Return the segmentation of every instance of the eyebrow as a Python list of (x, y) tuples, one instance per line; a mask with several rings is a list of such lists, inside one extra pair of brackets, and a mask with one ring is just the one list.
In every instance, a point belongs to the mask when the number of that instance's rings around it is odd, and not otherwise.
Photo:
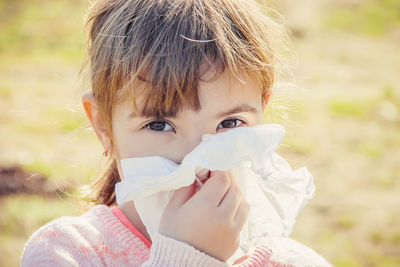
[[(236, 106), (227, 111), (224, 111), (216, 115), (217, 118), (226, 117), (233, 114), (247, 112), (257, 114), (257, 109), (247, 104), (243, 103)], [(136, 117), (137, 117), (135, 111), (132, 111), (128, 116), (129, 119)], [(139, 114), (139, 117), (143, 117), (144, 116), (143, 114)], [(165, 116), (168, 117), (173, 118), (176, 116)], [(148, 117), (151, 117), (149, 114)]]
[(247, 112), (256, 114), (258, 112), (257, 109), (247, 104), (243, 103), (244, 104), (240, 104), (227, 111), (222, 112), (217, 115), (218, 118), (223, 117), (225, 117), (234, 114), (238, 113)]

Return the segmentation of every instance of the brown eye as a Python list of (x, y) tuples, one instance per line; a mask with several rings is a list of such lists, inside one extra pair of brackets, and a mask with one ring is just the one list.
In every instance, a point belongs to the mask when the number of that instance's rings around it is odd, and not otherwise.
[(169, 131), (173, 130), (173, 128), (168, 122), (162, 121), (154, 121), (149, 123), (145, 126), (149, 129), (153, 131)]
[(218, 125), (218, 128), (234, 128), (243, 123), (244, 122), (238, 119), (228, 119), (223, 121)]

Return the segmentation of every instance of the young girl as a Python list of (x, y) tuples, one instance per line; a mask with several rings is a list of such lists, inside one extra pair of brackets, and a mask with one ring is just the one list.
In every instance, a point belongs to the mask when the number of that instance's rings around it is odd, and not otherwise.
[[(92, 7), (88, 17), (89, 37), (89, 54), (92, 92), (85, 94), (82, 99), (85, 111), (97, 136), (104, 147), (104, 155), (110, 159), (109, 169), (93, 186), (93, 201), (96, 205), (80, 217), (62, 217), (45, 225), (32, 235), (25, 246), (21, 261), (24, 266), (228, 266), (227, 261), (238, 247), (240, 232), (247, 218), (249, 207), (234, 177), (227, 171), (212, 171), (204, 174), (204, 184), (198, 192), (193, 185), (176, 190), (162, 217), (159, 232), (151, 239), (132, 201), (116, 206), (115, 184), (124, 179), (120, 159), (133, 157), (160, 156), (178, 163), (200, 143), (203, 134), (217, 134), (233, 128), (254, 126), (261, 123), (264, 109), (271, 94), (278, 62), (274, 45), (278, 27), (251, 0), (99, 0)], [(290, 239), (265, 237), (252, 254), (235, 261), (241, 266), (323, 266), (328, 264), (312, 250)]]

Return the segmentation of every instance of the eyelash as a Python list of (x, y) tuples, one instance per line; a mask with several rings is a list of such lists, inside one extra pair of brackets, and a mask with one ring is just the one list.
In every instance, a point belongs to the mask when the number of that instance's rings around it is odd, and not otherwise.
[[(174, 128), (170, 122), (162, 120), (156, 120), (150, 122), (145, 125), (146, 128), (153, 132), (168, 132), (172, 130), (174, 132), (176, 132)], [(221, 129), (229, 129), (236, 128), (237, 126), (242, 124), (245, 123), (244, 121), (236, 118), (229, 118), (224, 120), (217, 126), (216, 130)], [(225, 122), (227, 122), (228, 121), (234, 121), (235, 126), (233, 127), (227, 127), (225, 128), (221, 125)], [(155, 125), (158, 124), (159, 127), (161, 125), (159, 124), (164, 124), (164, 127), (160, 130), (155, 130), (150, 127)], [(171, 129), (169, 129), (165, 131), (164, 129), (167, 124), (168, 124)]]
[[(227, 129), (236, 128), (237, 126), (242, 124), (245, 123), (244, 121), (236, 118), (229, 118), (224, 120), (217, 126), (217, 130), (220, 129)], [(221, 125), (223, 125), (221, 124), (227, 121), (235, 121), (235, 126), (233, 127), (229, 127), (225, 128), (219, 126)], [(237, 123), (240, 122), (239, 124)]]
[[(146, 128), (153, 132), (168, 132), (172, 130), (174, 133), (175, 131), (175, 130), (171, 123), (167, 121), (161, 120), (155, 120), (150, 122), (145, 125)], [(156, 125), (154, 124), (164, 124), (164, 126), (162, 130), (155, 130), (151, 128), (152, 125)], [(166, 131), (164, 131), (166, 123), (167, 124), (169, 125), (171, 129)]]

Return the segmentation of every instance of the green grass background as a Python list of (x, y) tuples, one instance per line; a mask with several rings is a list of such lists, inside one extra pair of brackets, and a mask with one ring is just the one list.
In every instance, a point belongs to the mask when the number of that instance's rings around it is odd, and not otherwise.
[[(295, 168), (307, 166), (314, 175), (317, 188), (316, 196), (299, 216), (292, 237), (320, 252), (336, 266), (400, 266), (400, 211), (399, 207), (400, 171), (400, 48), (400, 0), (386, 0), (320, 1), (316, 0), (294, 1), (277, 0), (270, 3), (284, 15), (286, 26), (295, 33), (292, 46), (295, 79), (278, 85), (270, 107), (267, 108), (266, 122), (278, 122), (286, 126), (288, 133), (279, 151)], [(101, 147), (89, 125), (80, 103), (80, 95), (90, 88), (84, 77), (78, 76), (85, 55), (83, 25), (89, 2), (78, 0), (13, 0), (0, 0), (0, 166), (19, 164), (31, 172), (40, 172), (59, 185), (74, 185), (85, 184), (98, 175), (102, 165)], [(17, 266), (23, 246), (29, 236), (42, 225), (60, 216), (75, 216), (81, 214), (72, 202), (79, 192), (50, 199), (34, 195), (13, 195), (0, 198), (0, 266)]]

